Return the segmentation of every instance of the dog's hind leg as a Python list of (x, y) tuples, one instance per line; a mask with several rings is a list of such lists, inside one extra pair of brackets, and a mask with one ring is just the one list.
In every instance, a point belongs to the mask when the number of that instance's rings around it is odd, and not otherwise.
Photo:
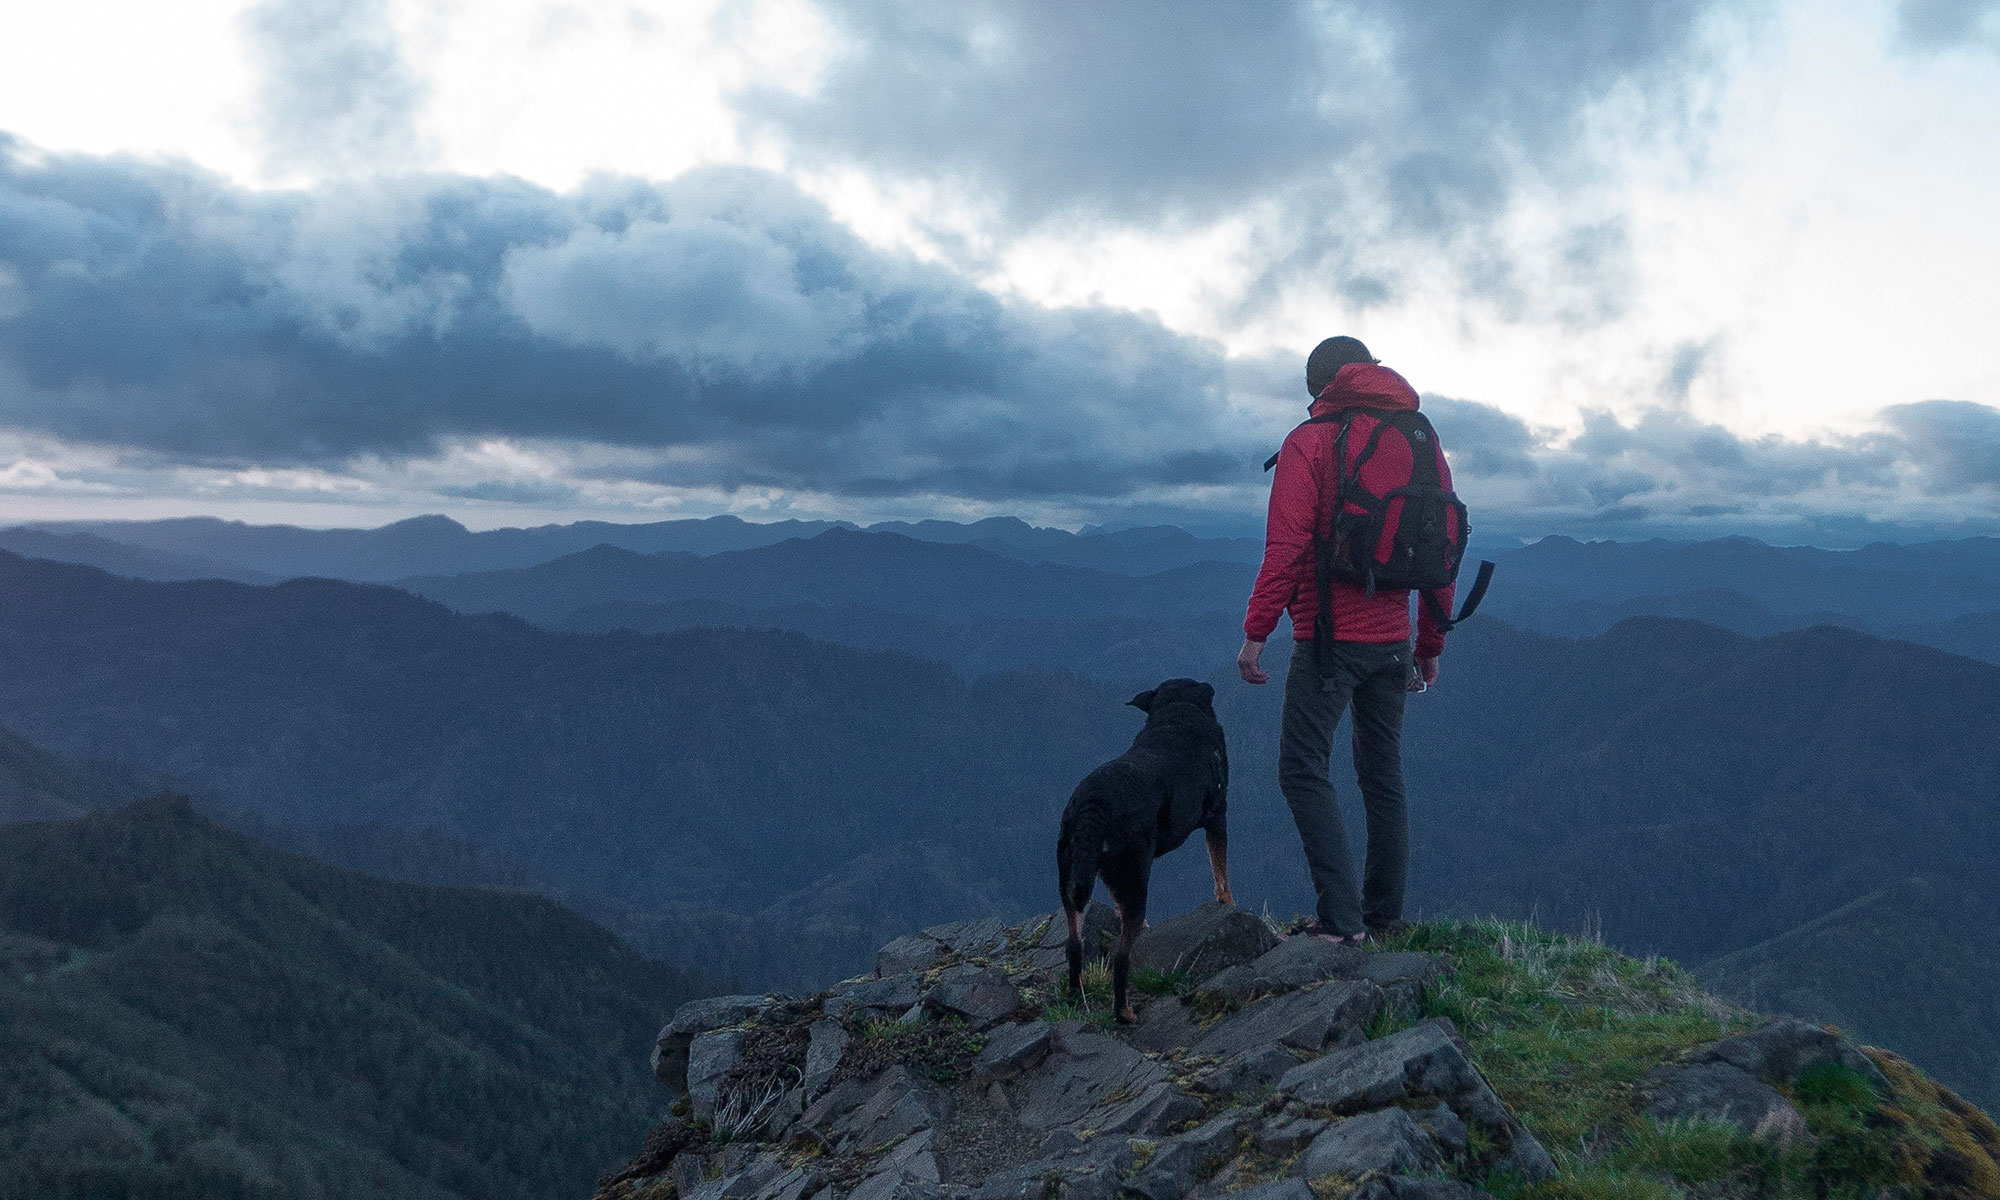
[(1130, 958), (1133, 946), (1145, 926), (1150, 868), (1149, 859), (1133, 870), (1120, 872), (1121, 877), (1114, 889), (1111, 878), (1106, 879), (1107, 887), (1112, 889), (1120, 918), (1120, 930), (1113, 956), (1113, 997), (1116, 1020), (1120, 1023), (1133, 1023), (1138, 1019), (1129, 999)]
[(1082, 991), (1081, 976), (1083, 961), (1082, 930), (1081, 931), (1082, 915), (1077, 909), (1071, 907), (1065, 899), (1065, 914), (1068, 930), (1066, 947), (1068, 974), (1068, 990), (1072, 999), (1080, 997)]
[(1071, 998), (1081, 997), (1083, 956), (1082, 915), (1089, 902), (1099, 871), (1100, 856), (1104, 845), (1106, 816), (1093, 787), (1092, 778), (1087, 778), (1072, 795), (1062, 817), (1057, 845), (1058, 877), (1063, 909), (1068, 924), (1067, 955)]
[(1229, 905), (1234, 904), (1228, 878), (1226, 831), (1217, 827), (1210, 827), (1205, 830), (1207, 849), (1211, 867), (1216, 898), (1218, 902)]

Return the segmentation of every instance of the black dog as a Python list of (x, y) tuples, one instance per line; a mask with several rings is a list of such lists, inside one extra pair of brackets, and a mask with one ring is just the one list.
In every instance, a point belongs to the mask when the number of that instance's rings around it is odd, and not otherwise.
[(1059, 885), (1068, 926), (1067, 955), (1071, 995), (1081, 992), (1082, 948), (1080, 917), (1100, 872), (1119, 913), (1121, 928), (1113, 958), (1114, 1007), (1119, 1022), (1137, 1019), (1128, 1002), (1130, 948), (1144, 926), (1150, 873), (1154, 859), (1179, 847), (1197, 828), (1205, 830), (1217, 900), (1233, 904), (1227, 880), (1225, 807), (1228, 770), (1224, 734), (1211, 706), (1215, 690), (1208, 683), (1173, 678), (1128, 702), (1147, 713), (1147, 722), (1125, 754), (1093, 770), (1075, 789), (1063, 813), (1057, 849)]

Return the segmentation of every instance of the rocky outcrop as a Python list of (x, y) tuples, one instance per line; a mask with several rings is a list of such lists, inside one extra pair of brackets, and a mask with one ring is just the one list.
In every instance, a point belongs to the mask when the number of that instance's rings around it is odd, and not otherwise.
[(1345, 1115), (1419, 1102), (1439, 1102), (1467, 1126), (1481, 1130), (1498, 1149), (1496, 1165), (1532, 1180), (1555, 1175), (1555, 1165), (1547, 1152), (1502, 1103), (1473, 1062), (1471, 1053), (1449, 1021), (1436, 1018), (1387, 1037), (1343, 1049), (1293, 1069), (1280, 1079), (1277, 1087), (1307, 1104)]
[[(1449, 1030), (1428, 1026), (1371, 1042), (1367, 1031), (1399, 999), (1414, 1004), (1445, 968), (1429, 955), (1387, 954), (1278, 934), (1254, 915), (1213, 903), (1148, 929), (1134, 946), (1135, 965), (1156, 969), (1177, 994), (1140, 996), (1140, 1023), (1117, 1028), (1101, 1005), (1069, 1006), (1063, 993), (1065, 927), (1059, 916), (1015, 925), (981, 920), (931, 927), (883, 946), (873, 976), (846, 981), (815, 997), (731, 996), (685, 1005), (658, 1036), (655, 1074), (685, 1098), (678, 1117), (647, 1143), (652, 1152), (606, 1185), (606, 1200), (674, 1196), (684, 1200), (895, 1200), (907, 1197), (1170, 1200), (1232, 1191), (1289, 1200), (1312, 1196), (1304, 1181), (1339, 1176), (1379, 1197), (1448, 1195), (1442, 1177), (1479, 1178), (1497, 1162), (1546, 1169), (1545, 1157), (1494, 1096)], [(1096, 904), (1084, 917), (1086, 949), (1101, 956), (1116, 933), (1116, 915)]]
[[(1548, 1180), (1557, 1163), (1496, 1092), (1452, 1021), (1420, 1018), (1452, 964), (1428, 953), (1372, 950), (1277, 934), (1258, 917), (1213, 904), (1150, 928), (1135, 946), (1135, 964), (1154, 968), (1136, 1025), (1114, 1025), (1103, 994), (1075, 1004), (1064, 993), (1066, 927), (1058, 916), (1015, 925), (980, 920), (933, 927), (883, 946), (873, 975), (845, 981), (813, 997), (731, 996), (685, 1005), (658, 1035), (655, 1074), (681, 1095), (674, 1118), (648, 1138), (641, 1156), (603, 1185), (600, 1200), (1202, 1200), (1229, 1195), (1261, 1200), (1478, 1200), (1483, 1179)], [(1631, 1088), (1632, 1111), (1660, 1122), (1723, 1120), (1779, 1151), (1820, 1149), (1797, 1102), (1815, 1073), (1840, 1073), (1842, 1086), (1892, 1092), (1876, 1061), (1830, 1031), (1780, 1017), (1731, 1037), (1696, 1047), (1644, 1074)], [(1116, 933), (1115, 915), (1096, 905), (1084, 920), (1086, 948), (1101, 954)]]
[(1709, 1119), (1726, 1122), (1758, 1140), (1784, 1147), (1808, 1137), (1806, 1116), (1786, 1097), (1813, 1067), (1834, 1067), (1855, 1073), (1879, 1096), (1889, 1096), (1890, 1084), (1879, 1067), (1856, 1047), (1827, 1030), (1790, 1016), (1779, 1016), (1750, 1031), (1687, 1051), (1678, 1061), (1655, 1068), (1640, 1080), (1637, 1090), (1645, 1113), (1657, 1120)]
[(651, 1057), (651, 1064), (656, 1078), (673, 1090), (686, 1091), (688, 1087), (689, 1050), (695, 1037), (709, 1031), (742, 1023), (763, 1010), (770, 1003), (767, 996), (736, 995), (717, 997), (694, 1001), (682, 1006), (659, 1033)]

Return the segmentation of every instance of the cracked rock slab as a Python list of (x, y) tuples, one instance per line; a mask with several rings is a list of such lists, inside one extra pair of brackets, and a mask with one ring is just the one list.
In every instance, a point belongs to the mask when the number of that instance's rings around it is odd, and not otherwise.
[(1203, 1092), (1225, 1099), (1238, 1099), (1257, 1095), (1269, 1089), (1300, 1063), (1298, 1057), (1280, 1047), (1265, 1045), (1250, 1048), (1196, 1074), (1190, 1084)]
[(1229, 1193), (1233, 1200), (1317, 1200), (1317, 1196), (1303, 1179), (1288, 1178)]
[(919, 1003), (923, 988), (922, 979), (917, 974), (903, 974), (880, 979), (845, 982), (835, 986), (823, 1006), (824, 1015), (833, 1018), (851, 1017), (860, 1019), (875, 1018), (896, 1019)]
[(1240, 1109), (1221, 1114), (1186, 1133), (1159, 1143), (1149, 1161), (1127, 1188), (1151, 1200), (1179, 1200), (1197, 1184), (1211, 1175), (1234, 1155), (1239, 1137), (1248, 1120), (1248, 1114)]
[(862, 1148), (891, 1145), (901, 1139), (933, 1127), (944, 1115), (944, 1099), (935, 1088), (917, 1078), (905, 1067), (896, 1065), (882, 1072), (869, 1086), (870, 1096), (834, 1127), (834, 1134), (848, 1139), (850, 1144)]
[(695, 1036), (708, 1031), (745, 1022), (769, 1007), (770, 997), (763, 995), (733, 995), (698, 1000), (682, 1005), (658, 1034), (651, 1056), (651, 1064), (657, 1079), (676, 1092), (685, 1092), (687, 1088), (688, 1050)]
[(1258, 1047), (1281, 1045), (1313, 1055), (1331, 1045), (1350, 1045), (1365, 1040), (1366, 1027), (1384, 1007), (1383, 993), (1374, 983), (1363, 981), (1333, 981), (1259, 1001), (1218, 1023), (1193, 1044), (1194, 1053), (1225, 1058)]
[(1022, 1006), (1021, 991), (998, 969), (965, 965), (946, 970), (936, 985), (924, 993), (922, 1003), (930, 1011), (961, 1017), (975, 1031), (984, 1030), (1005, 1019)]
[(1645, 1113), (1660, 1121), (1701, 1118), (1726, 1122), (1752, 1136), (1769, 1121), (1773, 1128), (1804, 1124), (1802, 1115), (1775, 1089), (1732, 1063), (1711, 1061), (1658, 1067), (1641, 1078), (1637, 1088)]
[(808, 1030), (808, 1044), (803, 1071), (802, 1088), (805, 1098), (814, 1097), (830, 1082), (845, 1054), (851, 1036), (837, 1020), (824, 1019), (811, 1023)]
[(1436, 1018), (1390, 1036), (1337, 1051), (1293, 1069), (1279, 1081), (1279, 1088), (1308, 1104), (1327, 1107), (1337, 1113), (1357, 1113), (1415, 1100), (1444, 1101), (1464, 1124), (1483, 1130), (1500, 1150), (1503, 1165), (1530, 1180), (1550, 1177), (1557, 1173), (1552, 1159), (1526, 1128), (1508, 1111), (1471, 1061), (1470, 1053), (1450, 1022)]
[(1354, 977), (1367, 980), (1382, 988), (1390, 1008), (1399, 1013), (1411, 1014), (1419, 1010), (1425, 997), (1447, 973), (1443, 962), (1432, 955), (1419, 952), (1385, 952), (1365, 954), (1363, 962)]
[(1442, 1170), (1445, 1161), (1435, 1139), (1411, 1113), (1397, 1106), (1356, 1115), (1331, 1126), (1312, 1141), (1294, 1166), (1294, 1173), (1309, 1180), (1332, 1176), (1355, 1181), (1372, 1172), (1415, 1174)]
[(1385, 1175), (1366, 1180), (1351, 1193), (1347, 1200), (1491, 1200), (1491, 1194), (1460, 1181), (1430, 1177), (1415, 1177), (1400, 1175)]
[(692, 1039), (688, 1052), (686, 1071), (686, 1091), (697, 1119), (704, 1121), (713, 1119), (719, 1095), (720, 1086), (727, 1072), (740, 1058), (746, 1035), (742, 1030), (735, 1027), (699, 1033)]
[(1057, 1044), (1042, 1067), (1010, 1084), (1007, 1097), (1021, 1123), (1030, 1129), (1051, 1130), (1066, 1126), (1112, 1134), (1142, 1135), (1159, 1132), (1202, 1112), (1200, 1102), (1176, 1089), (1158, 1063), (1114, 1038), (1082, 1031), (1076, 1022), (1067, 1022), (1057, 1028)]
[(1251, 962), (1277, 946), (1278, 938), (1260, 918), (1233, 906), (1212, 902), (1147, 928), (1133, 945), (1132, 965), (1167, 971), (1182, 970), (1204, 979), (1231, 967)]
[(1084, 1200), (1111, 1200), (1118, 1195), (1122, 1178), (1134, 1167), (1137, 1158), (1126, 1137), (1099, 1137), (1086, 1143), (1068, 1137), (1044, 1156), (1015, 1168), (994, 1174), (975, 1192), (972, 1200)]
[(1258, 1148), (1270, 1154), (1283, 1158), (1289, 1158), (1303, 1150), (1311, 1141), (1328, 1128), (1331, 1123), (1325, 1119), (1278, 1114), (1267, 1119), (1255, 1132), (1253, 1139)]
[(1322, 938), (1293, 935), (1250, 962), (1228, 968), (1204, 982), (1197, 990), (1197, 999), (1241, 1004), (1259, 996), (1299, 988), (1330, 979), (1355, 976), (1369, 954), (1357, 945), (1335, 945)]
[(1187, 1005), (1177, 998), (1161, 997), (1148, 1002), (1139, 1012), (1139, 1022), (1126, 1034), (1126, 1040), (1135, 1047), (1154, 1054), (1165, 1054), (1191, 1045), (1199, 1035), (1199, 1029)]
[(1875, 1063), (1853, 1045), (1826, 1029), (1793, 1016), (1778, 1016), (1755, 1030), (1697, 1048), (1686, 1056), (1685, 1062), (1727, 1063), (1772, 1086), (1792, 1085), (1808, 1069), (1825, 1064), (1842, 1066), (1863, 1075), (1881, 1096), (1890, 1094), (1890, 1082)]
[(946, 949), (939, 941), (921, 934), (900, 936), (878, 950), (875, 962), (875, 974), (879, 979), (927, 969), (945, 955)]
[(973, 1070), (982, 1077), (995, 1080), (1011, 1079), (1039, 1065), (1047, 1056), (1055, 1043), (1055, 1032), (1052, 1026), (1041, 1020), (999, 1026), (990, 1032), (985, 1046), (973, 1062)]
[(988, 917), (928, 927), (921, 931), (922, 936), (932, 939), (949, 951), (966, 958), (993, 956), (1002, 953), (1011, 945), (1015, 929), (998, 918)]
[(933, 1194), (942, 1179), (933, 1149), (934, 1131), (926, 1130), (906, 1139), (882, 1159), (874, 1173), (851, 1192), (847, 1200), (895, 1200), (900, 1197)]

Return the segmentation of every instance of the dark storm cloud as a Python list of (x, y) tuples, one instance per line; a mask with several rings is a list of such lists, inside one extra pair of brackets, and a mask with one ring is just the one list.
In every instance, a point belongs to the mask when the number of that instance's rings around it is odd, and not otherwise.
[(1908, 448), (1909, 457), (1925, 465), (1923, 478), (1927, 490), (1935, 494), (1948, 494), (1974, 488), (2000, 488), (2000, 410), (1968, 402), (1933, 400), (1893, 406), (1884, 410), (1884, 420)]
[(1489, 405), (1432, 395), (1423, 397), (1423, 406), (1442, 432), (1455, 471), (1474, 476), (1527, 478), (1538, 472), (1537, 457), (1544, 445), (1521, 419)]
[(1224, 366), (1219, 350), (1127, 313), (1010, 305), (944, 271), (871, 250), (781, 178), (748, 169), (698, 172), (661, 187), (611, 180), (562, 196), (514, 180), (411, 179), (280, 194), (247, 193), (193, 170), (115, 160), (29, 159), (0, 147), (0, 273), (12, 297), (0, 315), (0, 427), (146, 451), (170, 462), (219, 465), (337, 465), (358, 456), (425, 457), (449, 439), (497, 435), (584, 441), (656, 451), (655, 479), (683, 485), (786, 487), (875, 496), (935, 491), (970, 497), (1117, 496), (1148, 487), (1219, 482), (1257, 451), (1264, 433), (1224, 422)]
[[(1539, 535), (1555, 530), (1606, 537), (1707, 536), (1730, 533), (1831, 544), (2000, 532), (2000, 410), (1965, 402), (1929, 401), (1884, 409), (1876, 432), (1805, 440), (1744, 436), (1692, 417), (1680, 408), (1655, 408), (1624, 420), (1606, 412), (1585, 413), (1581, 432), (1568, 436), (1533, 428), (1512, 415), (1475, 402), (1427, 394), (1423, 401), (1450, 453), (1458, 489), (1474, 508), (1476, 526), (1489, 535)], [(1956, 503), (1940, 507), (1939, 496), (1952, 496)]]
[[(1080, 216), (1140, 223), (1205, 218), (1275, 201), (1295, 244), (1269, 248), (1281, 276), (1366, 274), (1352, 261), (1355, 249), (1389, 235), (1420, 240), (1466, 261), (1470, 277), (1504, 293), (1511, 281), (1480, 235), (1507, 206), (1524, 176), (1571, 184), (1592, 173), (1579, 148), (1586, 109), (1622, 86), (1648, 98), (1672, 98), (1705, 68), (1697, 32), (1707, 1), (1548, 0), (1409, 4), (1394, 0), (1242, 5), (1042, 0), (935, 5), (905, 0), (827, 0), (824, 7), (849, 48), (810, 95), (759, 88), (738, 98), (745, 114), (786, 138), (797, 156), (916, 179), (952, 178), (1023, 226)], [(1618, 230), (1582, 219), (1572, 247), (1584, 259), (1624, 253)], [(1363, 305), (1393, 293), (1395, 281), (1372, 276), (1344, 290)]]
[(1677, 493), (1685, 504), (1713, 501), (1717, 498), (1789, 498), (1817, 491), (1892, 486), (1895, 466), (1909, 448), (1895, 439), (1877, 436), (1823, 441), (1795, 441), (1774, 437), (1748, 438), (1674, 410), (1654, 409), (1628, 425), (1606, 413), (1586, 414), (1584, 429), (1550, 465), (1550, 476), (1613, 493), (1621, 500), (1647, 493), (1670, 503)]
[[(249, 193), (190, 169), (129, 161), (25, 156), (0, 140), (0, 429), (126, 450), (129, 472), (179, 465), (361, 469), (361, 460), (404, 461), (419, 482), (442, 447), (469, 438), (547, 439), (567, 449), (530, 478), (439, 477), (438, 494), (492, 503), (559, 504), (626, 482), (876, 499), (950, 496), (1003, 508), (1053, 504), (1108, 517), (1143, 512), (1199, 527), (1252, 518), (1264, 499), (1259, 464), (1306, 409), (1300, 355), (1236, 358), (1128, 312), (1006, 303), (949, 272), (869, 248), (783, 179), (750, 169), (697, 172), (666, 185), (606, 179), (561, 196), (518, 181), (425, 177), (287, 193)], [(1562, 437), (1476, 400), (1426, 397), (1481, 528), (1601, 530), (1829, 528), (1965, 495), (1952, 513), (2000, 509), (2000, 410), (1935, 399), (1884, 410), (1879, 433), (1805, 441), (1741, 436), (1669, 406), (1626, 418), (1587, 413), (1580, 433)], [(1687, 345), (1661, 359), (1670, 398), (1706, 366), (1707, 348)]]
[(260, 142), (271, 164), (280, 169), (363, 166), (388, 167), (410, 162), (416, 147), (415, 116), (425, 91), (402, 56), (389, 25), (384, 0), (264, 0), (241, 18), (259, 71), (258, 105)]

